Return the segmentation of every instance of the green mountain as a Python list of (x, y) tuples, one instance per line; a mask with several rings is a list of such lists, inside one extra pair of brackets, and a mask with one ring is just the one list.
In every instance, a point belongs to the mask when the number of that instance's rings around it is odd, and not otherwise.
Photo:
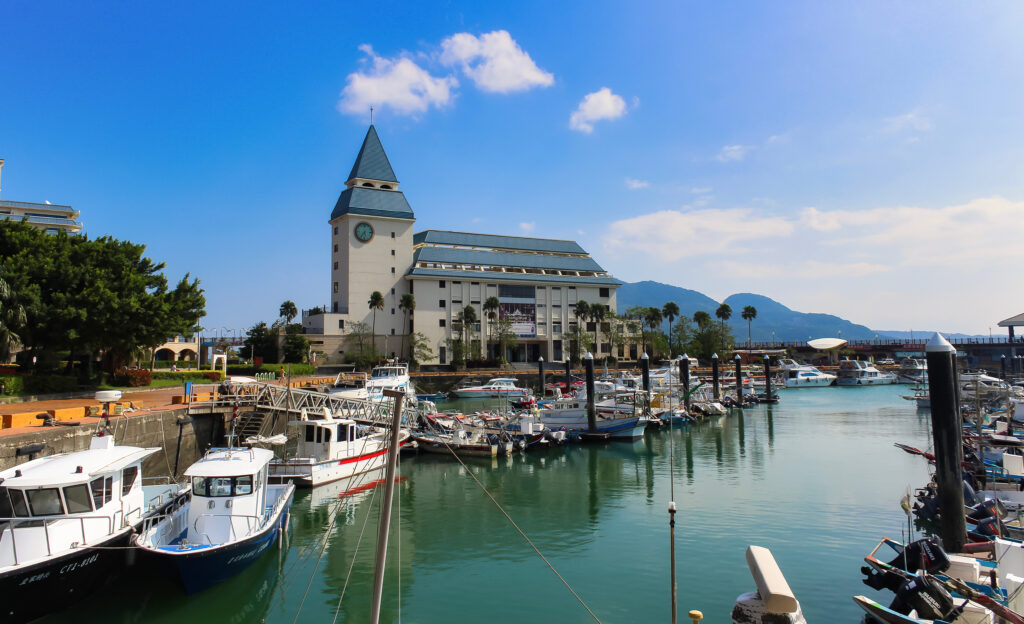
[[(732, 309), (732, 316), (729, 323), (738, 342), (747, 338), (747, 322), (741, 318), (742, 308), (750, 304), (757, 309), (757, 317), (751, 324), (750, 333), (754, 341), (769, 341), (773, 339), (779, 341), (805, 341), (810, 338), (833, 337), (839, 336), (846, 339), (870, 339), (881, 333), (834, 315), (817, 313), (806, 313), (795, 311), (768, 297), (749, 293), (740, 293), (729, 296), (725, 301)], [(651, 281), (624, 284), (617, 292), (617, 307), (619, 314), (633, 306), (651, 306), (661, 308), (665, 302), (674, 301), (679, 307), (682, 314), (688, 316), (699, 310), (704, 310), (713, 316), (720, 303), (700, 292)]]

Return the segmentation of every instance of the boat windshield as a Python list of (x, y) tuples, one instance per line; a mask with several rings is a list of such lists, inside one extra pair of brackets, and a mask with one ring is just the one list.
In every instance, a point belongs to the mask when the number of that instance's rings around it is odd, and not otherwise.
[(204, 497), (226, 497), (252, 494), (253, 475), (231, 477), (193, 477), (192, 484), (193, 495)]

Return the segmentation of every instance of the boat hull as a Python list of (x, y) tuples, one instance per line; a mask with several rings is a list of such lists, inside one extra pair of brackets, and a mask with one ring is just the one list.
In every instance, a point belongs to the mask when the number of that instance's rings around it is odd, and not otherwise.
[(211, 546), (197, 546), (191, 550), (167, 550), (160, 548), (146, 548), (142, 549), (150, 559), (169, 568), (170, 572), (179, 579), (188, 594), (195, 594), (236, 575), (253, 563), (271, 546), (286, 529), (295, 489), (289, 486), (289, 491), (284, 495), (288, 497), (286, 501), (261, 531), (244, 539), (223, 545)]
[(865, 378), (848, 378), (840, 377), (836, 382), (836, 386), (854, 387), (858, 386), (881, 385), (891, 385), (896, 383), (896, 379), (895, 376), (883, 376), (885, 377)]
[[(372, 451), (353, 457), (321, 461), (314, 463), (306, 463), (283, 461), (270, 462), (270, 473), (268, 477), (271, 483), (285, 483), (289, 481), (302, 488), (311, 488), (385, 468), (387, 456), (387, 448), (381, 445)], [(406, 444), (408, 437), (406, 434), (399, 444), (400, 448)]]
[[(627, 417), (623, 418), (598, 419), (596, 423), (597, 433), (606, 434), (615, 439), (635, 439), (643, 437), (648, 421), (639, 417)], [(546, 427), (552, 430), (564, 430), (571, 434), (576, 434), (589, 432), (589, 425), (586, 416), (571, 415), (547, 414), (542, 410), (540, 416), (540, 422)]]
[(833, 385), (836, 381), (836, 376), (823, 376), (821, 377), (805, 377), (785, 380), (785, 388), (826, 387)]
[(96, 590), (111, 576), (125, 567), (128, 561), (130, 532), (126, 531), (93, 545), (99, 548), (84, 548), (56, 557), (5, 572), (0, 577), (0, 595), (5, 597), (0, 612), (0, 622), (7, 623), (26, 622), (65, 609), (73, 603)]
[(466, 389), (454, 390), (456, 397), (461, 399), (474, 398), (499, 398), (522, 399), (526, 397), (528, 391), (524, 389), (510, 390), (488, 390)]

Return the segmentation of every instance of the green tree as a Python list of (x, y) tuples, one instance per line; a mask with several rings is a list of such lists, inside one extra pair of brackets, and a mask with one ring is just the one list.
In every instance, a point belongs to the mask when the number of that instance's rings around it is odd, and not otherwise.
[(721, 303), (718, 307), (715, 312), (715, 316), (721, 321), (722, 329), (723, 334), (725, 330), (725, 322), (731, 318), (732, 312), (731, 306), (725, 303)]
[(591, 321), (595, 323), (594, 343), (595, 347), (595, 357), (600, 359), (600, 347), (599, 334), (601, 325), (608, 316), (609, 308), (603, 304), (595, 303), (590, 306), (590, 312), (589, 317)]
[[(500, 301), (497, 297), (491, 296), (484, 301), (482, 308), (485, 316), (488, 320), (488, 346), (492, 342), (494, 331), (494, 322), (499, 318), (500, 305)], [(504, 355), (500, 355), (497, 359), (502, 359)]]
[(643, 306), (632, 306), (626, 310), (625, 318), (628, 319), (627, 326), (631, 333), (635, 334), (638, 328), (641, 335), (642, 351), (646, 352), (647, 337), (646, 334), (646, 323), (645, 318), (648, 308)]
[(24, 307), (18, 302), (17, 297), (3, 276), (5, 271), (0, 264), (0, 361), (7, 361), (10, 357), (13, 350), (20, 342), (19, 333), (26, 324), (27, 320)]
[(345, 339), (346, 345), (345, 360), (355, 364), (358, 369), (363, 370), (368, 369), (379, 359), (375, 344), (371, 326), (363, 322), (353, 322), (348, 325), (348, 331)]
[(751, 323), (757, 316), (757, 311), (755, 307), (751, 305), (746, 305), (741, 312), (741, 317), (748, 322), (748, 349), (752, 347), (751, 332)]
[(672, 327), (669, 337), (669, 341), (671, 345), (678, 345), (680, 351), (688, 344), (691, 339), (693, 330), (690, 319), (685, 316), (680, 316), (677, 321)]
[(302, 363), (307, 361), (310, 348), (310, 343), (303, 333), (303, 328), (301, 324), (297, 323), (292, 323), (285, 326), (285, 337), (283, 343), (283, 361), (286, 363)]
[[(649, 330), (652, 332), (656, 331), (662, 321), (662, 317), (661, 310), (656, 307), (646, 307), (641, 320), (642, 324), (646, 324)], [(644, 348), (644, 352), (648, 352), (648, 346), (645, 340)]]
[(422, 362), (433, 359), (434, 353), (426, 336), (423, 333), (415, 332), (410, 335), (410, 349), (412, 353), (412, 365), (417, 366)]
[(662, 308), (662, 316), (668, 320), (668, 331), (670, 352), (670, 356), (674, 355), (672, 348), (673, 343), (672, 339), (673, 333), (673, 323), (675, 318), (679, 316), (680, 312), (678, 305), (674, 302), (665, 302)]
[(286, 324), (290, 324), (292, 320), (299, 314), (295, 303), (290, 300), (286, 300), (281, 305), (279, 309), (279, 316), (285, 318)]
[(593, 351), (592, 337), (586, 330), (577, 323), (570, 331), (567, 336), (569, 341), (570, 359), (573, 363), (581, 362), (585, 351)]
[(373, 316), (371, 328), (373, 340), (373, 346), (375, 352), (376, 350), (375, 316), (377, 311), (384, 309), (385, 303), (384, 297), (380, 291), (373, 291), (368, 301), (368, 307), (372, 312)]
[(471, 353), (474, 326), (479, 320), (476, 310), (472, 305), (466, 305), (457, 315), (456, 321), (462, 329), (464, 336), (464, 341), (465, 355), (467, 359), (473, 356), (479, 358), (479, 352)]
[(624, 349), (627, 341), (625, 327), (626, 321), (618, 316), (613, 312), (609, 310), (609, 320), (608, 329), (606, 335), (611, 351), (609, 358), (612, 362), (618, 361), (618, 352), (620, 348)]
[[(409, 324), (408, 319), (412, 314), (416, 307), (416, 303), (414, 295), (411, 293), (406, 293), (400, 298), (399, 307), (404, 312), (404, 317), (401, 347), (401, 353), (404, 358), (405, 350), (405, 336), (408, 331)], [(410, 351), (414, 353), (415, 349), (411, 346)]]
[(496, 357), (502, 364), (507, 363), (506, 355), (509, 348), (513, 347), (518, 342), (518, 336), (512, 329), (512, 322), (508, 319), (501, 319), (496, 323), (495, 338), (497, 352)]
[(576, 319), (578, 325), (582, 326), (590, 316), (591, 312), (591, 306), (586, 300), (579, 300), (574, 306), (574, 312)]
[(247, 337), (243, 343), (242, 352), (242, 357), (260, 358), (269, 363), (278, 361), (276, 332), (272, 332), (265, 322), (260, 322), (247, 329), (246, 334)]

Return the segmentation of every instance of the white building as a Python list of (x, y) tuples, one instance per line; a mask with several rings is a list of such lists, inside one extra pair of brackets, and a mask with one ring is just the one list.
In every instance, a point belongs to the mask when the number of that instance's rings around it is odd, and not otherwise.
[[(29, 224), (50, 234), (56, 234), (59, 230), (64, 230), (71, 234), (79, 233), (82, 229), (82, 224), (78, 219), (81, 213), (69, 206), (46, 203), (23, 202), (0, 199), (0, 220), (24, 221)], [(0, 173), (5, 161), (0, 158)]]
[[(302, 323), (314, 349), (324, 352), (330, 362), (340, 362), (349, 346), (345, 338), (355, 322), (374, 324), (374, 315), (368, 304), (372, 292), (378, 291), (384, 296), (384, 307), (376, 311), (375, 331), (377, 348), (385, 352), (399, 354), (404, 336), (414, 331), (424, 334), (436, 357), (426, 364), (450, 364), (453, 320), (469, 304), (483, 321), (475, 328), (474, 337), (487, 344), (492, 323), (487, 322), (482, 307), (490, 296), (499, 299), (498, 318), (510, 321), (518, 343), (506, 355), (512, 361), (562, 361), (567, 354), (562, 335), (575, 327), (574, 305), (581, 300), (616, 310), (616, 289), (621, 285), (574, 241), (432, 230), (413, 233), (415, 218), (374, 129), (371, 124), (344, 188), (330, 217), (332, 260), (330, 310), (303, 311)], [(407, 325), (399, 305), (403, 294), (413, 293), (417, 306)], [(597, 356), (611, 354), (609, 345), (601, 343)]]

